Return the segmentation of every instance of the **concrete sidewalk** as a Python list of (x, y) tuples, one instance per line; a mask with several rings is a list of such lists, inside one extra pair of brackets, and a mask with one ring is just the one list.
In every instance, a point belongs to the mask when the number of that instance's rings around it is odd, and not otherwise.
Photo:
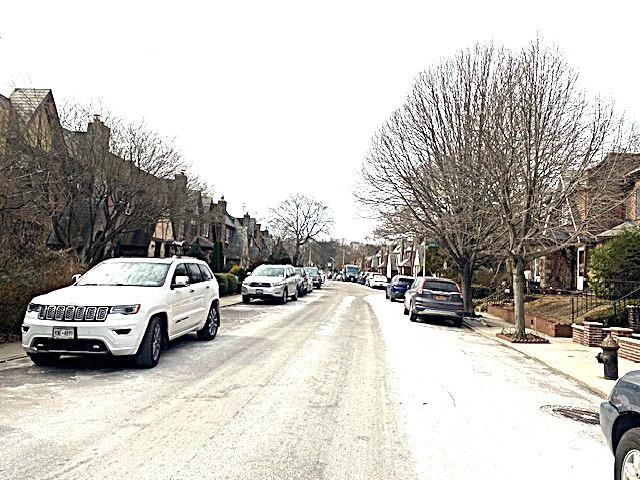
[[(8, 342), (6, 343), (0, 343), (0, 363), (3, 363), (20, 358), (26, 357), (26, 355), (20, 343), (21, 342)], [(242, 296), (238, 293), (237, 295), (225, 296), (220, 299), (220, 304), (221, 308), (227, 307), (238, 304), (242, 302)]]
[[(500, 318), (486, 313), (482, 313), (482, 318), (475, 319), (465, 318), (465, 323), (475, 331), (546, 365), (553, 370), (573, 379), (604, 398), (608, 396), (616, 381), (605, 379), (603, 375), (603, 365), (597, 362), (595, 356), (602, 349), (594, 347), (588, 347), (575, 343), (569, 338), (557, 338), (549, 337), (534, 331), (530, 332), (548, 339), (550, 344), (522, 344), (512, 343), (495, 336), (504, 328), (513, 328), (513, 324), (504, 321)], [(622, 376), (630, 371), (640, 370), (640, 364), (619, 357), (619, 375)]]

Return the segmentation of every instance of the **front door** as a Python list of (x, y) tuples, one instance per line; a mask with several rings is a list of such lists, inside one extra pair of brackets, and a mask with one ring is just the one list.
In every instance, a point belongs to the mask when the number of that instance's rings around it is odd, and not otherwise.
[[(176, 288), (172, 289), (171, 293), (172, 297), (171, 302), (171, 322), (169, 328), (169, 334), (170, 338), (188, 329), (189, 325), (189, 318), (193, 313), (195, 297), (193, 288), (190, 285), (186, 287)], [(179, 263), (176, 267), (172, 282), (175, 282), (175, 276), (189, 276), (187, 268), (185, 263)]]
[(576, 290), (584, 290), (585, 275), (586, 267), (585, 265), (586, 261), (586, 254), (585, 247), (578, 247), (577, 252), (576, 277)]

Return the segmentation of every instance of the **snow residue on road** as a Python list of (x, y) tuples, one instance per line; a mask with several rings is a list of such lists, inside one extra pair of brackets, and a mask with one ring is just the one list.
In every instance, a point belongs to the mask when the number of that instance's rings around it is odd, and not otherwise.
[[(606, 446), (599, 427), (554, 417), (539, 409), (544, 405), (565, 405), (597, 410), (600, 399), (578, 385), (514, 351), (465, 329), (456, 328), (446, 321), (412, 322), (404, 315), (402, 303), (391, 303), (381, 295), (369, 295), (365, 299), (376, 315), (385, 344), (387, 360), (391, 373), (391, 384), (413, 454), (417, 472), (421, 478), (528, 479), (553, 478), (609, 478), (613, 459)], [(571, 461), (572, 452), (579, 456), (580, 461)]]

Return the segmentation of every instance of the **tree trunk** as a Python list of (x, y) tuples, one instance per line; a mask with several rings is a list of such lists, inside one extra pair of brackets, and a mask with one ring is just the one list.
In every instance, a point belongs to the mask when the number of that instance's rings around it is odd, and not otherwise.
[(513, 281), (514, 312), (515, 320), (515, 337), (519, 339), (523, 339), (526, 337), (525, 320), (524, 301), (525, 285), (526, 281), (524, 273), (525, 267), (525, 261), (519, 257), (513, 259), (512, 271)]
[(473, 298), (472, 293), (472, 286), (473, 268), (469, 262), (465, 262), (460, 268), (461, 274), (461, 283), (464, 307), (465, 316), (473, 316), (474, 312)]

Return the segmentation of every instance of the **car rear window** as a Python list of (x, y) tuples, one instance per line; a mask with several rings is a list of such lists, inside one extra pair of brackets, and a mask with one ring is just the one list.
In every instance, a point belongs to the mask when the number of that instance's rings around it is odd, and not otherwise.
[(441, 281), (437, 280), (427, 280), (423, 288), (428, 290), (444, 292), (450, 292), (457, 293), (459, 292), (458, 288), (456, 284), (452, 282)]
[(414, 279), (412, 278), (398, 278), (396, 282), (399, 284), (410, 285), (414, 282)]

